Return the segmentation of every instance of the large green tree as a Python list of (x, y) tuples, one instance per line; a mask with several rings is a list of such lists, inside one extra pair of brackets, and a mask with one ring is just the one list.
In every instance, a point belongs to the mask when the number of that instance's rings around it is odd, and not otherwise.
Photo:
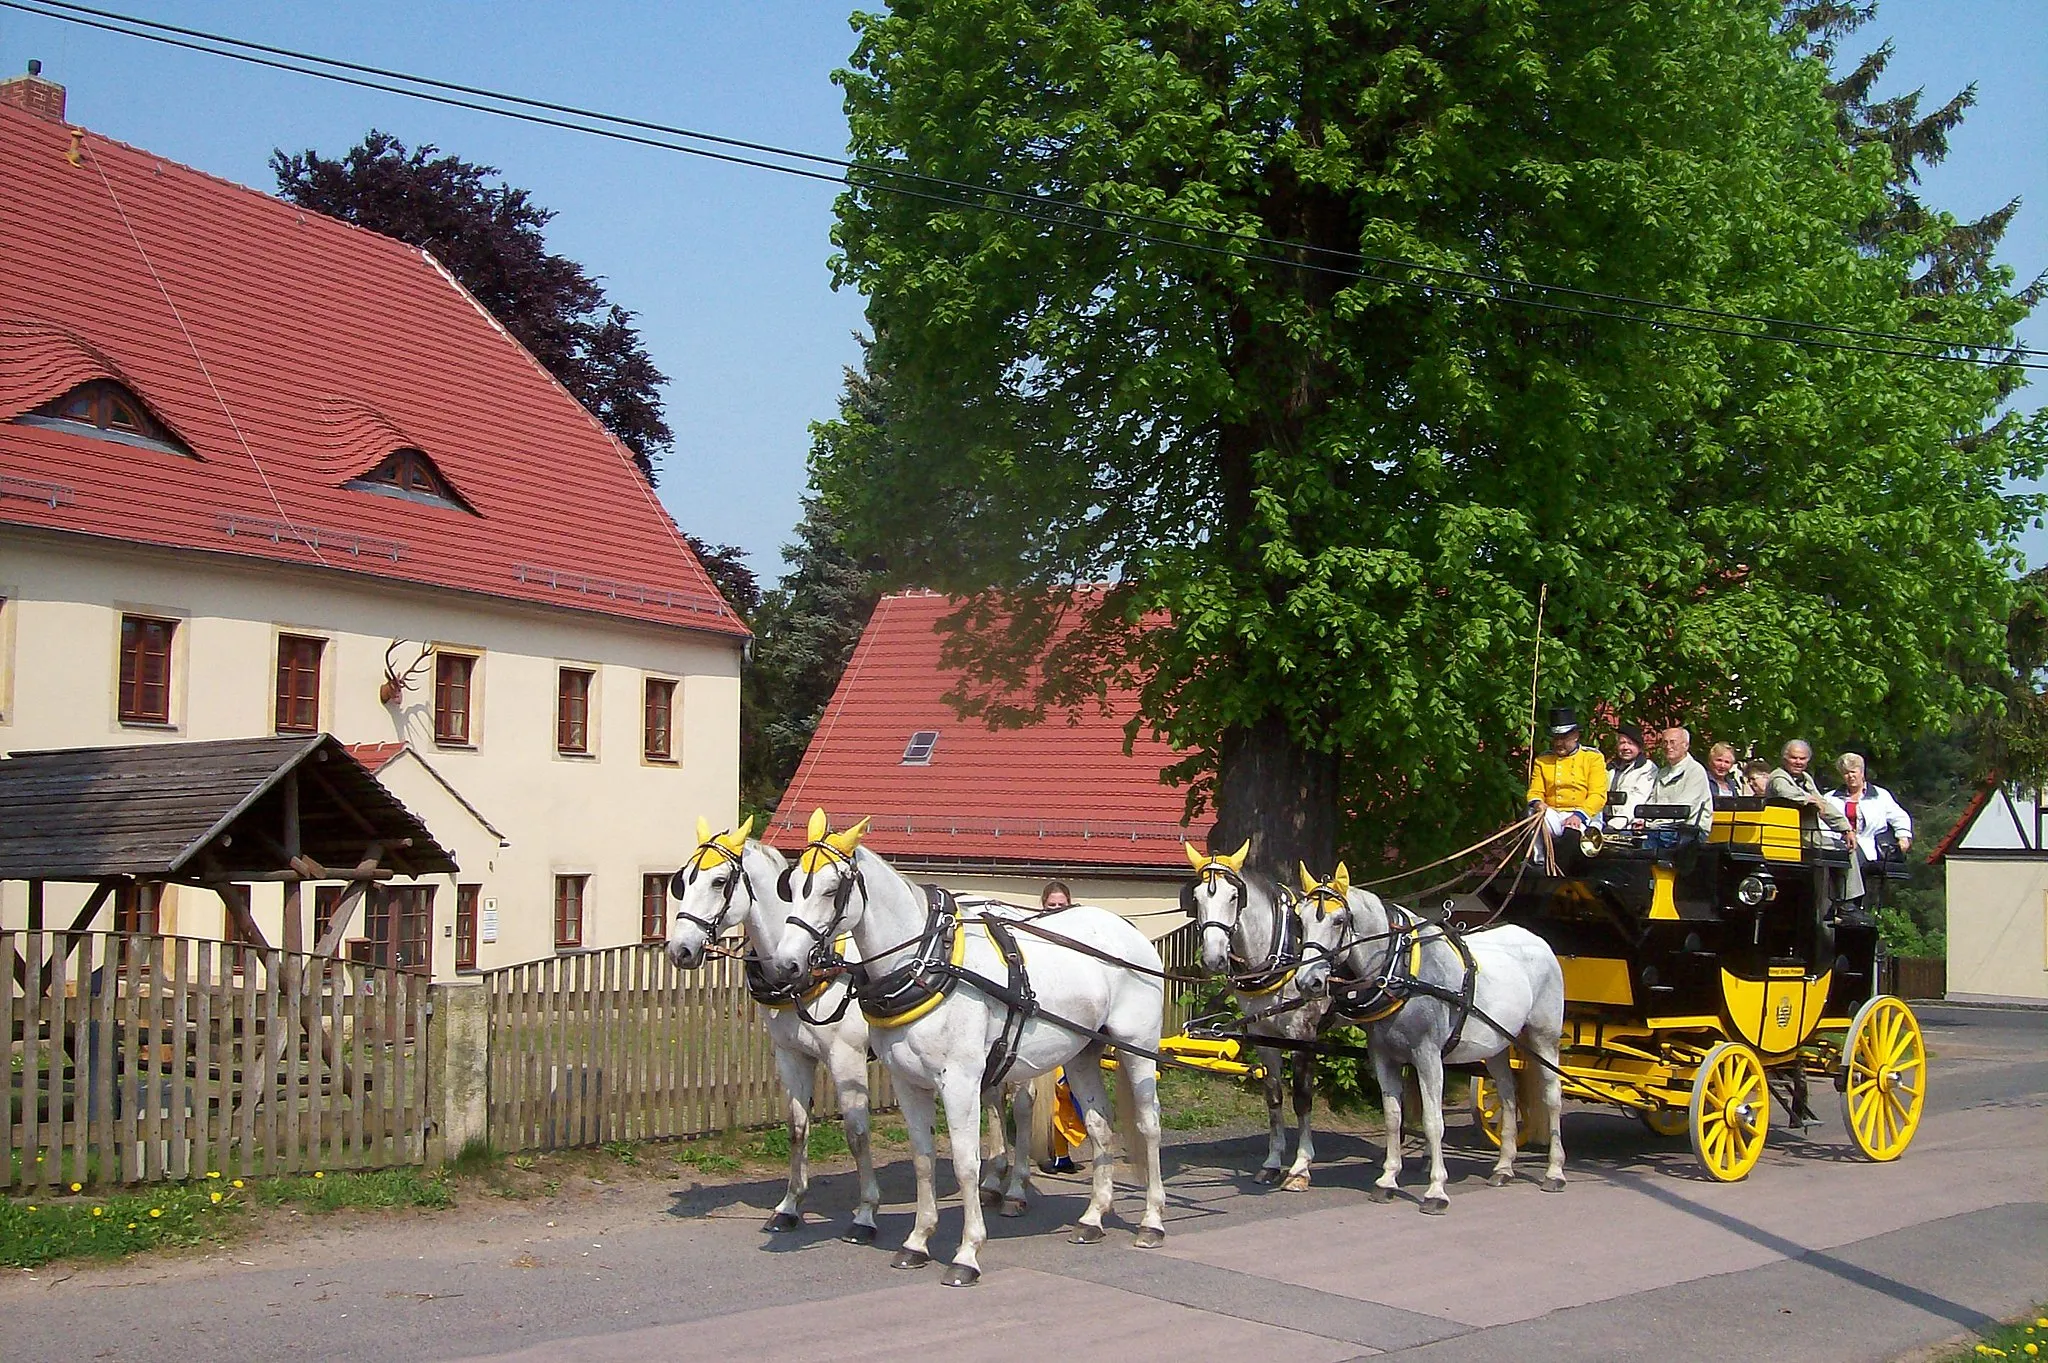
[[(2028, 303), (1989, 265), (1933, 294), (1910, 289), (1917, 265), (1955, 224), (1938, 213), (1865, 233), (1892, 205), (1890, 152), (1845, 137), (1824, 61), (1798, 52), (1771, 0), (1682, 0), (1646, 7), (1587, 0), (991, 0), (905, 3), (856, 19), (860, 43), (842, 79), (859, 171), (838, 212), (839, 278), (866, 293), (899, 439), (831, 442), (817, 473), (855, 548), (888, 545), (897, 576), (1013, 605), (1071, 581), (1114, 581), (1085, 623), (970, 607), (954, 651), (997, 693), (1028, 674), (1017, 658), (1059, 637), (1040, 700), (1082, 697), (1112, 667), (1143, 677), (1146, 722), (1195, 753), (1183, 770), (1217, 806), (1224, 841), (1255, 834), (1262, 862), (1422, 852), (1499, 822), (1520, 793), (1539, 592), (1547, 586), (1542, 694), (1741, 737), (1915, 734), (1982, 697), (1961, 668), (2001, 656), (2014, 537), (2029, 509), (2002, 488), (2041, 467), (2040, 432), (1993, 422), (2013, 373), (1950, 362), (1894, 333), (2006, 347)], [(1865, 329), (1869, 337), (1643, 308), (1628, 298)]]

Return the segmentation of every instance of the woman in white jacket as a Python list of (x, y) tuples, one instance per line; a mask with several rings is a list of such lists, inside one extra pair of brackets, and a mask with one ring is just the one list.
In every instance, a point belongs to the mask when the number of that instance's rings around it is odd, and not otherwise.
[(1889, 830), (1900, 854), (1906, 852), (1912, 844), (1913, 826), (1909, 815), (1887, 791), (1869, 782), (1865, 759), (1856, 753), (1844, 753), (1835, 762), (1843, 784), (1826, 797), (1841, 810), (1853, 828), (1862, 860), (1874, 864), (1879, 861), (1878, 838), (1882, 831)]

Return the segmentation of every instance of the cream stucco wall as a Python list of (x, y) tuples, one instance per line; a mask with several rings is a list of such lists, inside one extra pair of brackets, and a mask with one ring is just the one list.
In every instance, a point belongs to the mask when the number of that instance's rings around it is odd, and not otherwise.
[(1947, 873), (1947, 990), (1950, 997), (1989, 1000), (2011, 999), (2048, 1002), (2048, 860), (1985, 859), (1950, 856), (1944, 861)]
[[(725, 828), (737, 818), (740, 640), (702, 632), (402, 584), (342, 571), (303, 569), (4, 527), (0, 543), (0, 751), (258, 736), (273, 733), (277, 640), (284, 632), (325, 638), (320, 701), (321, 727), (348, 743), (407, 741), (505, 838), (502, 846), (404, 758), (391, 771), (390, 787), (456, 851), (460, 876), (436, 878), (434, 951), (437, 975), (453, 971), (454, 882), (477, 883), (498, 906), (499, 940), (479, 945), (481, 967), (553, 954), (553, 877), (560, 872), (590, 874), (585, 946), (639, 940), (641, 874), (672, 870), (685, 855), (697, 815)], [(170, 725), (124, 726), (115, 715), (120, 617), (125, 611), (176, 619)], [(379, 702), (387, 650), (398, 639), (402, 666), (424, 642), (477, 653), (471, 746), (435, 743), (431, 668), (392, 706)], [(554, 746), (558, 670), (566, 665), (594, 670), (591, 756), (563, 757)], [(652, 763), (642, 756), (643, 682), (651, 676), (677, 680), (677, 761)], [(222, 911), (214, 895), (189, 888), (175, 894), (165, 928), (193, 935), (218, 935)], [(46, 921), (66, 925), (85, 890), (52, 886)], [(19, 927), (26, 917), (24, 886), (0, 887), (0, 923)], [(281, 926), (280, 896), (274, 888), (258, 900), (258, 922), (274, 943)]]
[(1074, 903), (1096, 905), (1129, 918), (1150, 939), (1157, 940), (1189, 921), (1179, 906), (1179, 892), (1186, 878), (1139, 879), (1118, 877), (1024, 876), (987, 873), (943, 871), (921, 872), (905, 868), (903, 873), (918, 884), (935, 883), (958, 895), (987, 895), (1024, 906), (1037, 906), (1046, 881), (1059, 878), (1071, 888)]

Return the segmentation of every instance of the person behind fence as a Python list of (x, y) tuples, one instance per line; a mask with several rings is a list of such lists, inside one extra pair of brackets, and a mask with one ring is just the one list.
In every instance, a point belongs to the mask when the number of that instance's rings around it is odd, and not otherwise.
[(1642, 729), (1631, 723), (1623, 722), (1615, 726), (1616, 761), (1609, 769), (1609, 792), (1606, 807), (1605, 826), (1618, 829), (1627, 828), (1635, 823), (1637, 806), (1651, 802), (1657, 775), (1657, 767), (1645, 753), (1646, 746)]
[(1690, 754), (1690, 732), (1675, 725), (1662, 731), (1658, 744), (1662, 760), (1656, 769), (1652, 795), (1645, 803), (1669, 807), (1682, 806), (1687, 812), (1684, 818), (1664, 818), (1646, 821), (1645, 846), (1660, 849), (1672, 849), (1705, 840), (1712, 828), (1714, 792), (1707, 770)]
[(1046, 883), (1042, 890), (1040, 904), (1042, 909), (1049, 911), (1056, 911), (1071, 907), (1073, 901), (1070, 887), (1064, 881), (1054, 880)]
[(1766, 797), (1803, 805), (1813, 809), (1822, 825), (1852, 849), (1845, 872), (1839, 883), (1835, 897), (1838, 902), (1860, 904), (1864, 893), (1861, 859), (1854, 851), (1853, 828), (1843, 812), (1820, 791), (1809, 770), (1812, 758), (1811, 744), (1796, 738), (1783, 745), (1779, 767), (1770, 774), (1765, 791)]
[(1552, 837), (1590, 827), (1601, 812), (1609, 783), (1604, 758), (1596, 748), (1582, 745), (1575, 711), (1569, 707), (1556, 707), (1549, 712), (1550, 751), (1534, 758), (1526, 797), (1528, 813), (1542, 815), (1547, 833)]
[(1734, 798), (1751, 793), (1744, 786), (1742, 775), (1737, 769), (1737, 756), (1732, 745), (1726, 742), (1716, 742), (1710, 749), (1706, 766), (1712, 793), (1715, 798)]

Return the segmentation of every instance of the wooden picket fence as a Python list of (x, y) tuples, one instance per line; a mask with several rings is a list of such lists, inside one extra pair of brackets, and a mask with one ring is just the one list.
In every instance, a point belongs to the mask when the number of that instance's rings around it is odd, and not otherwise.
[[(741, 964), (727, 957), (709, 957), (698, 970), (677, 969), (658, 946), (621, 946), (486, 971), (489, 1048), (489, 1129), (492, 1146), (510, 1152), (705, 1135), (784, 1121), (786, 1103), (760, 1009), (746, 992)], [(1190, 924), (1158, 942), (1170, 970), (1198, 969), (1198, 947)], [(884, 1067), (870, 1063), (871, 1106), (878, 1111), (896, 1106)], [(1175, 986), (1168, 985), (1165, 1024), (1172, 1033), (1189, 1011)], [(836, 1098), (821, 1076), (815, 1107), (820, 1116), (836, 1114)]]
[(424, 976), (349, 961), (179, 937), (104, 933), (0, 932), (0, 1034), (9, 1038), (9, 1099), (0, 1120), (0, 1168), (7, 1188), (29, 1190), (187, 1179), (410, 1164), (423, 1162), (428, 982)]
[[(632, 945), (551, 958), (485, 971), (489, 1028), (489, 1133), (494, 1147), (511, 1152), (704, 1135), (783, 1121), (787, 1107), (760, 1011), (746, 991), (740, 962), (712, 956), (697, 970), (679, 970), (660, 947)], [(877, 1111), (895, 1105), (883, 1067), (870, 1064), (871, 1104)], [(823, 1116), (838, 1111), (830, 1084), (820, 1081), (815, 1108)]]

